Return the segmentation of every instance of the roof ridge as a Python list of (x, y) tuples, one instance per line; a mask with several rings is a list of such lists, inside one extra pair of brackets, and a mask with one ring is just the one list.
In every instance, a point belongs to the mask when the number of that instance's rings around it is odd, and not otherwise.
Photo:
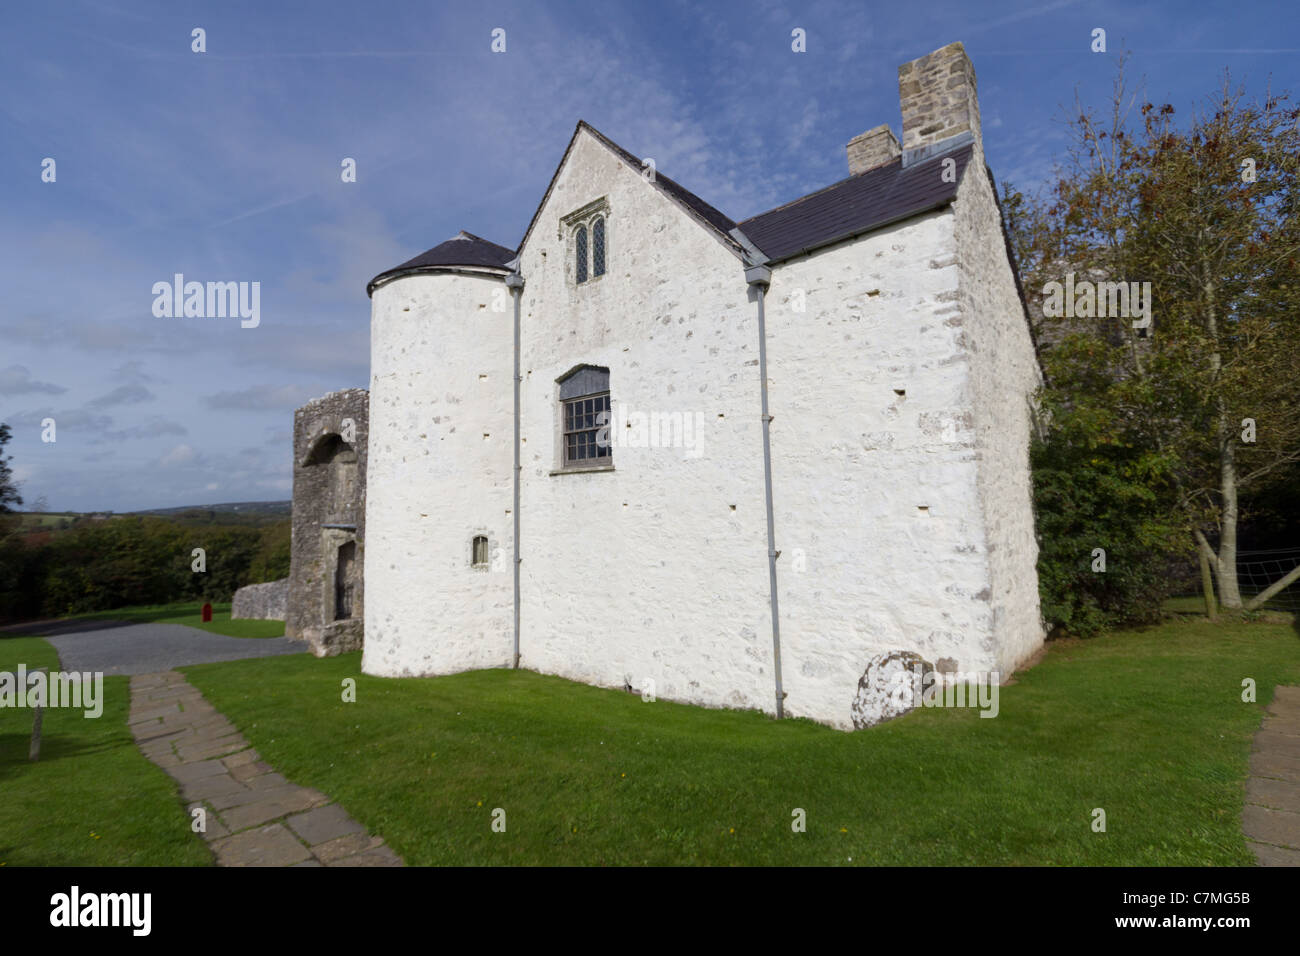
[[(738, 225), (728, 216), (677, 182), (656, 169), (652, 185), (710, 231), (728, 248), (739, 257), (743, 257), (743, 249), (729, 233)], [(584, 129), (600, 143), (638, 172), (644, 168), (644, 162), (583, 119), (579, 119), (563, 154), (533, 214), (516, 251), (520, 254), (537, 224), (538, 218), (551, 195), (557, 178), (566, 163), (579, 135)]]

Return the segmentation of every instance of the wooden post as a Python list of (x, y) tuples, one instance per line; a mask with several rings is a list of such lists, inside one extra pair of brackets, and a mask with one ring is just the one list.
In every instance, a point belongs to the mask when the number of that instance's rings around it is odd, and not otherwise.
[(1216, 619), (1216, 606), (1211, 569), (1208, 557), (1203, 549), (1198, 548), (1198, 553), (1200, 564), (1203, 595), (1208, 619), (1212, 621)]
[[(34, 706), (33, 727), (29, 750), (29, 761), (38, 761), (40, 756), (43, 715), (43, 707), (40, 703)], [(44, 673), (48, 676), (48, 668), (42, 667), (29, 673)], [(48, 678), (46, 691), (48, 695)]]

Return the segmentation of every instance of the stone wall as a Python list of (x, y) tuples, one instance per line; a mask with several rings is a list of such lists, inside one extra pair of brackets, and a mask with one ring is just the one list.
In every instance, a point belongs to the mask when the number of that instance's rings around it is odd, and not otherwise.
[(289, 578), (269, 582), (250, 585), (237, 589), (232, 599), (231, 619), (286, 620), (289, 589)]
[[(291, 565), (286, 636), (305, 641), (318, 657), (361, 648), (363, 642), (365, 515), (369, 414), (369, 396), (365, 389), (351, 389), (331, 393), (304, 405), (294, 413), (294, 479)], [(350, 603), (351, 614), (340, 617), (342, 604)], [(344, 569), (340, 578), (340, 559)]]

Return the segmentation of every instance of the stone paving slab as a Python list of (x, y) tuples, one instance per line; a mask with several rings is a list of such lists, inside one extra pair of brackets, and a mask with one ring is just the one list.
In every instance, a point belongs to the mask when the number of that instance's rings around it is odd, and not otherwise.
[(1243, 831), (1259, 866), (1300, 866), (1300, 687), (1277, 687), (1272, 702), (1265, 708), (1265, 716), (1254, 740), (1242, 819)]
[(403, 861), (377, 836), (372, 835), (324, 793), (294, 784), (263, 761), (234, 725), (218, 712), (176, 671), (135, 675), (131, 680), (131, 705), (128, 723), (142, 752), (176, 781), (191, 820), (199, 807), (205, 811), (206, 827), (204, 833), (219, 866), (404, 866)]
[(1248, 841), (1252, 850), (1255, 854), (1259, 865), (1264, 866), (1300, 866), (1300, 850), (1296, 850)]
[(289, 817), (286, 822), (291, 829), (309, 845), (318, 845), (363, 830), (363, 828), (335, 803)]
[(275, 823), (215, 841), (212, 846), (217, 857), (218, 865), (227, 866), (288, 866), (311, 859), (313, 854), (282, 824)]

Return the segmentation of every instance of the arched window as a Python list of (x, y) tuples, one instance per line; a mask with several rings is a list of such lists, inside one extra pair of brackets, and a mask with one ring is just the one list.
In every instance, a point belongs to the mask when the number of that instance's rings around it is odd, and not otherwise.
[(576, 281), (581, 284), (588, 279), (588, 240), (586, 226), (580, 226), (576, 233)]
[(603, 218), (597, 218), (592, 227), (592, 276), (602, 276), (606, 272), (605, 259), (605, 224)]
[(489, 562), (489, 548), (488, 537), (481, 535), (473, 537), (472, 546), (472, 566), (478, 568), (484, 568), (488, 566)]

